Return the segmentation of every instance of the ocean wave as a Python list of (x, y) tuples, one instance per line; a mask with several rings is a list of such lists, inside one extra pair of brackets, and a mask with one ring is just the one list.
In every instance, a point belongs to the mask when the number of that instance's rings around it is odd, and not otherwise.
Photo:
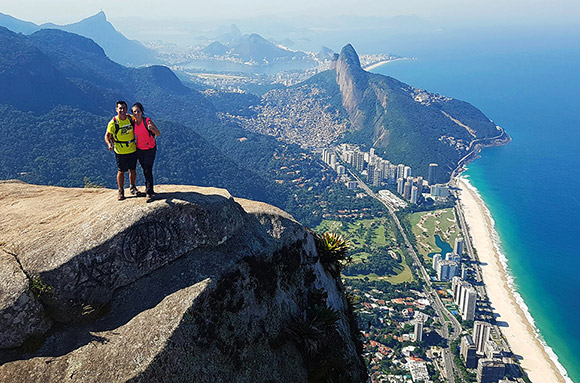
[(484, 208), (487, 217), (491, 225), (490, 229), (493, 241), (493, 246), (499, 256), (500, 262), (507, 280), (508, 285), (517, 303), (522, 311), (533, 331), (534, 335), (543, 347), (545, 351), (564, 379), (566, 383), (574, 383), (569, 377), (565, 368), (560, 362), (557, 355), (544, 339), (540, 331), (537, 327), (534, 319), (531, 314), (527, 305), (522, 297), (519, 293), (517, 284), (509, 266), (508, 260), (502, 249), (501, 240), (497, 231), (494, 219), (479, 191), (469, 180), (469, 175), (464, 174), (458, 177), (475, 195), (479, 200)]

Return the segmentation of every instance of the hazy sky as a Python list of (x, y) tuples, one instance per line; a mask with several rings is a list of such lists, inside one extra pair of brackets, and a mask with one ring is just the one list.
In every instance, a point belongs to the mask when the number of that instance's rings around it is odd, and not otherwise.
[(580, 31), (580, 0), (396, 0), (253, 0), (243, 2), (231, 0), (141, 0), (137, 2), (104, 0), (0, 0), (0, 12), (38, 24), (49, 22), (64, 24), (77, 22), (102, 10), (114, 27), (129, 38), (145, 42), (157, 40), (189, 44), (200, 36), (216, 37), (216, 28), (235, 23), (245, 33), (255, 32), (279, 41), (288, 38), (304, 46), (294, 45), (295, 49), (314, 49), (324, 44), (336, 50), (349, 41), (366, 51), (385, 50), (405, 54), (414, 54), (411, 48), (415, 42), (428, 46), (438, 38), (437, 34), (443, 31), (454, 36), (469, 36), (461, 29), (485, 28), (486, 32), (478, 31), (479, 35), (497, 34), (499, 41), (505, 28), (514, 30), (533, 41), (547, 28), (565, 28), (576, 31), (574, 39)]
[(580, 0), (574, 0), (442, 0), (315, 0), (252, 0), (248, 1), (230, 0), (193, 1), (185, 0), (141, 0), (137, 2), (109, 0), (0, 0), (0, 12), (22, 19), (37, 23), (52, 22), (63, 24), (75, 22), (103, 10), (109, 19), (123, 31), (119, 21), (124, 20), (131, 24), (131, 18), (137, 17), (156, 21), (167, 25), (173, 22), (184, 22), (215, 21), (253, 17), (307, 17), (345, 15), (382, 17), (387, 18), (403, 15), (415, 15), (430, 22), (443, 24), (454, 23), (482, 23), (507, 22), (531, 24), (580, 24)]

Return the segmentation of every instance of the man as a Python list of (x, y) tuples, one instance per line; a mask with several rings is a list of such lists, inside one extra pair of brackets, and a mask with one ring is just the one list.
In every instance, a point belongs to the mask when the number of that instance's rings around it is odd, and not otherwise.
[(136, 142), (134, 132), (134, 123), (131, 116), (127, 115), (128, 107), (126, 101), (117, 101), (116, 106), (117, 115), (109, 122), (104, 139), (110, 151), (114, 150), (118, 169), (117, 177), (118, 189), (118, 201), (125, 200), (124, 190), (125, 178), (125, 173), (129, 170), (130, 190), (131, 195), (140, 196), (144, 195), (136, 189), (136, 165), (137, 161)]

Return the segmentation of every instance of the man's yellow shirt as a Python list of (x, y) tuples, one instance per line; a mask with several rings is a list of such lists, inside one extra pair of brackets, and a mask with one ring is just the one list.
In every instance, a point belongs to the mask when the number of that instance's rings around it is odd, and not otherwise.
[(114, 145), (114, 149), (115, 153), (120, 154), (128, 154), (132, 153), (136, 151), (136, 145), (134, 131), (130, 121), (130, 117), (128, 115), (127, 118), (123, 120), (118, 120), (119, 130), (115, 136), (115, 125), (114, 118), (110, 121), (107, 128), (107, 132), (112, 134), (115, 141)]

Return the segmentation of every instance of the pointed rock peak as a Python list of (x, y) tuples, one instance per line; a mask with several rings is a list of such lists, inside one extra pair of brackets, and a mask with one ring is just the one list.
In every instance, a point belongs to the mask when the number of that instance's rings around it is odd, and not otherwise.
[(102, 10), (96, 14), (85, 19), (86, 20), (92, 19), (93, 20), (107, 21), (105, 13)]
[(351, 44), (347, 44), (347, 45), (343, 47), (340, 53), (338, 60), (343, 63), (347, 66), (353, 69), (362, 69), (358, 55), (355, 50)]
[(236, 26), (238, 25), (232, 24), (231, 27), (231, 34), (234, 36), (240, 37), (242, 34), (241, 30)]

